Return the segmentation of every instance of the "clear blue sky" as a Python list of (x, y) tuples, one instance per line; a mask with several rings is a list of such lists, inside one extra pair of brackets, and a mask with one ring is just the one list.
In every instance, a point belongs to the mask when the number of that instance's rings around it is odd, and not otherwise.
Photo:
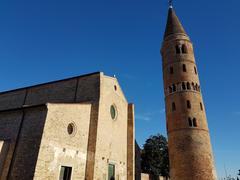
[[(136, 137), (140, 145), (144, 143), (145, 139), (152, 134), (159, 133), (166, 134), (165, 123), (163, 87), (161, 67), (161, 60), (159, 52), (166, 21), (167, 9), (167, 0), (123, 0), (119, 1), (107, 0), (43, 0), (39, 1), (27, 0), (1, 0), (0, 5), (0, 58), (1, 62), (0, 73), (1, 91), (27, 86), (96, 71), (103, 71), (107, 74), (117, 76), (129, 101), (136, 104)], [(194, 44), (195, 51), (208, 118), (212, 142), (219, 176), (224, 176), (224, 163), (228, 172), (235, 175), (240, 166), (240, 145), (239, 141), (240, 133), (240, 95), (239, 91), (240, 87), (240, 52), (239, 47), (240, 17), (239, 10), (240, 2), (236, 0), (220, 1), (200, 0), (202, 1), (175, 0), (174, 6), (177, 13)]]

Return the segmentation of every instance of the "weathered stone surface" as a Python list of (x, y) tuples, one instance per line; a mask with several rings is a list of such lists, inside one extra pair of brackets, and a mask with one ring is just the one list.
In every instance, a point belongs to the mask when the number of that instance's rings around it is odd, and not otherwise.
[[(127, 179), (127, 144), (128, 112), (128, 103), (125, 98), (121, 89), (116, 79), (111, 77), (103, 76), (100, 82), (101, 85), (100, 94), (98, 124), (97, 134), (96, 149), (95, 160), (94, 175), (94, 179), (101, 180), (108, 176), (108, 164), (111, 163), (115, 165), (116, 171), (116, 179), (123, 180)], [(116, 107), (117, 113), (116, 119), (112, 119), (110, 112), (110, 108), (113, 104)]]
[[(89, 131), (90, 118), (91, 108), (91, 104), (47, 104), (48, 111), (43, 131), (41, 144), (37, 161), (37, 163), (34, 175), (34, 179), (59, 179), (59, 171), (62, 166), (66, 166), (73, 167), (73, 175), (74, 179), (85, 179), (85, 173), (87, 154), (87, 150)], [(68, 134), (68, 130), (67, 128), (70, 123), (74, 124), (74, 129), (73, 134)]]
[[(9, 142), (9, 147), (2, 162), (0, 157), (0, 179), (16, 179), (20, 180), (31, 179), (59, 179), (60, 171), (61, 166), (68, 166), (73, 168), (72, 179), (100, 180), (104, 180), (108, 178), (108, 163), (115, 164), (115, 173), (118, 180), (134, 179), (134, 169), (135, 165), (134, 160), (134, 112), (133, 105), (129, 105), (120, 87), (116, 78), (106, 76), (101, 72), (92, 74), (26, 88), (0, 93), (0, 142)], [(112, 105), (117, 109), (116, 118), (112, 120), (110, 109)], [(72, 135), (68, 128), (70, 123), (74, 126)]]

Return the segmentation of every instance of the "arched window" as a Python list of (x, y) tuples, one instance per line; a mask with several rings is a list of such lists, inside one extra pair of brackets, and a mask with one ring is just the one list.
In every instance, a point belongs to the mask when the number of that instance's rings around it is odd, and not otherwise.
[(172, 65), (169, 70), (171, 75), (172, 74), (174, 73)]
[(169, 93), (172, 93), (172, 88), (173, 87), (169, 86)]
[(193, 90), (196, 90), (194, 83), (192, 83), (192, 86)]
[(188, 118), (189, 127), (193, 127), (193, 124), (191, 118)]
[(172, 111), (176, 111), (176, 106), (175, 102), (172, 102)]
[(176, 90), (176, 86), (177, 85), (173, 84), (172, 89), (173, 92), (177, 91)]
[(191, 83), (187, 82), (187, 89), (190, 90), (191, 90), (190, 84)]
[(196, 127), (197, 127), (197, 123), (196, 118), (193, 118), (193, 126)]
[(182, 65), (183, 71), (183, 72), (187, 72), (186, 65), (184, 64)]
[(203, 112), (203, 106), (201, 102), (200, 103), (200, 108)]
[(181, 54), (181, 45), (176, 45), (176, 54)]
[(198, 91), (199, 91), (198, 88), (198, 84), (195, 85), (195, 90)]
[(187, 100), (187, 108), (190, 109), (191, 109), (191, 104), (189, 100)]
[(184, 43), (182, 46), (182, 52), (183, 54), (187, 54), (187, 47)]
[(182, 82), (182, 89), (185, 90), (186, 90), (186, 87), (185, 82)]
[(195, 66), (194, 69), (195, 74), (197, 74), (197, 70)]

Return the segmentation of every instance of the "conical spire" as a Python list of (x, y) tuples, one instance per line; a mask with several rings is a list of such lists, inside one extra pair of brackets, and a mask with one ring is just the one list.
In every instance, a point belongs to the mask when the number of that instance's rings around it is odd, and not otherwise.
[(168, 14), (168, 18), (165, 32), (164, 37), (165, 38), (170, 35), (175, 34), (186, 34), (186, 33), (184, 29), (175, 12), (176, 11), (174, 11), (172, 6), (170, 6), (169, 9)]

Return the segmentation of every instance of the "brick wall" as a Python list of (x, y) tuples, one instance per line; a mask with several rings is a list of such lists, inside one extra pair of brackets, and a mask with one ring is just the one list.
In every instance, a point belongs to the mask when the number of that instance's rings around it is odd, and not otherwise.
[(20, 108), (24, 105), (38, 105), (48, 103), (61, 103), (84, 102), (89, 102), (87, 101), (96, 102), (99, 100), (100, 92), (100, 76), (104, 73), (97, 73), (64, 80), (52, 82), (44, 84), (11, 91), (5, 92), (0, 93), (0, 111), (9, 109)]

